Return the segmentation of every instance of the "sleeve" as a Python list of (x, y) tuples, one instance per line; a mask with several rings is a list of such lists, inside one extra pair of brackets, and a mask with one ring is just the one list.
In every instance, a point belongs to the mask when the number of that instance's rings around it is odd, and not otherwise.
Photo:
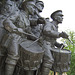
[(59, 38), (59, 35), (60, 33), (53, 30), (51, 25), (50, 24), (45, 26), (43, 31), (44, 35), (48, 36), (49, 37), (55, 38)]
[(64, 44), (61, 44), (57, 42), (56, 41), (54, 45), (59, 48)]
[(14, 14), (8, 17), (8, 18), (3, 21), (4, 28), (10, 32), (12, 32), (17, 29), (17, 28), (14, 23), (16, 21), (17, 17), (17, 16), (18, 15)]

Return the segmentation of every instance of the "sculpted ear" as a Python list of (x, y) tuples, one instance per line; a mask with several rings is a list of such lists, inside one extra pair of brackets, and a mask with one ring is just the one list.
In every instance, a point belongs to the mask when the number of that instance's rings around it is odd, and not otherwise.
[(57, 16), (55, 14), (53, 17), (54, 20), (57, 20)]

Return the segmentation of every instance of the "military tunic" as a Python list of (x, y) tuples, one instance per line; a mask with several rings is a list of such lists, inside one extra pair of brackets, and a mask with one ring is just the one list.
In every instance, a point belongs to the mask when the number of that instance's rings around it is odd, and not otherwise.
[[(18, 30), (19, 28), (23, 30), (24, 32), (28, 32), (26, 31), (30, 29), (30, 22), (29, 22), (27, 14), (26, 15), (25, 11), (21, 10), (22, 11), (18, 10), (17, 9), (17, 13), (16, 11), (10, 16), (5, 20), (4, 21), (4, 26), (5, 28), (8, 32), (9, 33), (5, 35), (8, 35), (7, 39), (4, 41), (3, 39), (3, 44), (6, 48), (7, 46), (8, 51), (8, 55), (6, 59), (6, 63), (16, 65), (17, 61), (19, 58), (19, 44), (23, 41), (27, 38), (27, 36), (25, 35), (21, 36), (23, 35), (19, 33)], [(8, 43), (8, 41), (9, 41), (9, 42)], [(23, 40), (23, 39), (24, 39), (24, 40)]]
[(43, 37), (44, 41), (43, 45), (43, 49), (45, 49), (44, 62), (45, 63), (43, 63), (45, 67), (47, 67), (51, 69), (52, 65), (54, 61), (52, 54), (50, 50), (53, 48), (56, 41), (56, 38), (60, 37), (59, 36), (58, 28), (56, 27), (54, 27), (56, 26), (52, 24), (49, 20), (50, 19), (46, 19), (46, 23), (43, 30)]

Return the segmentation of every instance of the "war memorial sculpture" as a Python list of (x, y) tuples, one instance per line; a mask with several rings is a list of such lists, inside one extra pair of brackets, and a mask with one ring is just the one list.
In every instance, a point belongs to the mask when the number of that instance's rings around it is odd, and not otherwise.
[(55, 72), (59, 72), (60, 75), (62, 75), (63, 72), (67, 72), (70, 68), (69, 66), (71, 62), (71, 52), (69, 50), (63, 49), (64, 45), (57, 42), (56, 39), (61, 37), (67, 39), (68, 39), (68, 35), (64, 32), (58, 32), (58, 24), (62, 23), (63, 19), (63, 17), (62, 10), (57, 10), (52, 13), (50, 17), (52, 18), (52, 21), (48, 20), (50, 19), (48, 18), (41, 17), (40, 12), (42, 12), (42, 11), (44, 7), (44, 3), (42, 1), (38, 0), (0, 0), (0, 75), (48, 75), (50, 71), (50, 70), (54, 71), (54, 75), (55, 75)]

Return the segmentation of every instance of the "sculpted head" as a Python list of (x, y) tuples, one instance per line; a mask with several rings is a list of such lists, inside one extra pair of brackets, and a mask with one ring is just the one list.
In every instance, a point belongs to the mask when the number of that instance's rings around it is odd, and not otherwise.
[(36, 7), (40, 13), (41, 11), (42, 13), (43, 7), (44, 9), (44, 5), (43, 1), (37, 1), (36, 3)]
[(35, 9), (36, 5), (35, 7), (35, 2), (33, 1), (25, 1), (22, 6), (25, 10), (27, 10), (29, 14), (34, 15)]
[(56, 11), (51, 14), (51, 18), (55, 21), (59, 22), (57, 23), (62, 23), (63, 19), (63, 17), (62, 10), (58, 10)]

